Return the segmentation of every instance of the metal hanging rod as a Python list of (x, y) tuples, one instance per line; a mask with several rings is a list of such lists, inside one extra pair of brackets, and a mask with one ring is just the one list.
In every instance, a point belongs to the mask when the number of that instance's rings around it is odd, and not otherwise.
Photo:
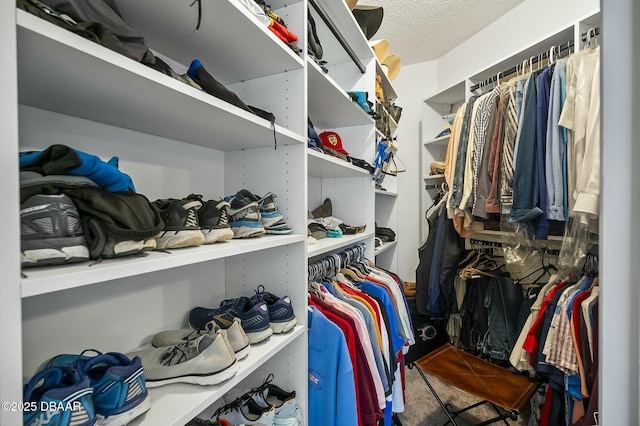
[[(496, 82), (499, 75), (506, 76), (515, 73), (520, 67), (516, 66), (511, 68), (472, 86), (470, 90), (473, 92), (482, 87)], [(590, 32), (592, 37), (600, 35), (600, 27), (589, 29), (589, 30), (581, 35), (581, 40), (584, 42), (588, 41)], [(557, 51), (558, 54), (566, 50), (574, 47), (575, 43), (571, 40), (560, 44)], [(541, 54), (542, 55), (533, 56), (530, 63), (531, 65), (548, 58), (549, 54), (548, 51)]]
[(344, 37), (326, 11), (323, 6), (314, 0), (309, 0), (309, 4), (314, 8), (320, 17), (328, 27), (331, 32), (336, 38), (337, 40), (351, 59), (358, 68), (362, 74), (366, 74), (366, 69), (351, 47), (346, 41)]

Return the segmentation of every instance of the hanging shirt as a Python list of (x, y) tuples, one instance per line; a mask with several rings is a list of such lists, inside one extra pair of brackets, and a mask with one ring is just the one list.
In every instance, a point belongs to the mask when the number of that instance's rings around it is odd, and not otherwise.
[[(459, 142), (467, 104), (463, 103), (458, 109), (455, 116), (451, 134), (447, 148), (445, 159), (445, 181), (449, 189), (453, 188)], [(451, 220), (454, 215), (454, 211), (450, 204), (451, 197), (447, 198), (446, 206), (448, 210), (448, 216)]]
[(486, 129), (477, 129), (483, 132), (483, 137), (477, 137), (476, 150), (474, 154), (474, 184), (472, 214), (483, 219), (489, 218), (486, 211), (487, 200), (491, 190), (491, 171), (490, 158), (492, 153), (494, 138), (494, 133), (498, 131), (495, 123), (500, 123), (498, 116), (498, 106), (500, 98), (501, 88), (499, 85), (491, 92), (496, 95), (488, 99), (486, 107), (487, 121)]
[(472, 96), (467, 102), (464, 119), (462, 123), (461, 132), (459, 141), (452, 187), (450, 187), (451, 195), (450, 206), (453, 208), (459, 208), (464, 189), (465, 171), (467, 153), (473, 108), (477, 98), (476, 96)]
[(490, 189), (486, 201), (485, 209), (486, 213), (500, 214), (500, 194), (499, 190), (500, 176), (500, 168), (504, 123), (503, 125), (504, 113), (505, 90), (508, 85), (502, 83), (501, 88), (501, 95), (498, 101), (495, 117), (495, 125), (491, 142), (489, 157), (487, 168), (487, 174), (490, 180)]
[(539, 240), (547, 240), (548, 236), (549, 228), (547, 217), (547, 198), (546, 169), (546, 147), (547, 127), (549, 111), (549, 105), (551, 78), (554, 69), (552, 65), (544, 69), (538, 77), (537, 84), (538, 89), (537, 93), (536, 138), (536, 154), (538, 173), (537, 177), (539, 193), (538, 198), (538, 206), (542, 212), (536, 219), (534, 224), (535, 228), (535, 237)]
[(353, 368), (349, 355), (345, 339), (340, 329), (312, 306), (308, 315), (309, 332), (308, 337), (308, 408), (309, 414), (307, 423), (311, 426), (339, 426), (347, 424), (352, 425), (358, 424), (357, 407), (354, 403), (356, 399)]
[(549, 104), (549, 109), (547, 119), (547, 127), (545, 156), (545, 181), (547, 192), (547, 204), (546, 213), (549, 220), (565, 221), (565, 216), (564, 211), (565, 189), (564, 170), (566, 170), (566, 145), (564, 138), (567, 131), (558, 124), (562, 108), (564, 104), (562, 96), (562, 73), (566, 71), (566, 59), (562, 59), (555, 64), (555, 69), (551, 81)]
[(500, 201), (502, 214), (509, 214), (513, 200), (513, 181), (514, 169), (515, 143), (518, 126), (518, 114), (515, 101), (516, 87), (517, 82), (509, 81), (501, 98), (501, 103), (503, 106), (503, 135), (502, 150), (500, 164)]

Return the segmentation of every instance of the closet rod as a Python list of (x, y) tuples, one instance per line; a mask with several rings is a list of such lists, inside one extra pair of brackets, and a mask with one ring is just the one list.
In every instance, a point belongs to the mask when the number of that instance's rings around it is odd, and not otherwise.
[(366, 74), (366, 69), (351, 47), (346, 41), (344, 37), (329, 16), (323, 6), (318, 3), (314, 0), (309, 0), (309, 2), (313, 7), (328, 27), (337, 40), (354, 63), (358, 68), (362, 74)]
[[(588, 41), (590, 31), (593, 37), (600, 35), (600, 27), (595, 27), (597, 28), (592, 28), (585, 32), (581, 34), (581, 40), (584, 42)], [(494, 76), (486, 80), (471, 87), (471, 92), (473, 92), (484, 85), (488, 85), (495, 82), (498, 76)], [(558, 53), (571, 48), (574, 47), (574, 42), (570, 40), (568, 42), (560, 44), (560, 49), (559, 47)], [(542, 60), (548, 58), (548, 52), (546, 52), (541, 55), (532, 58), (532, 63), (537, 63), (539, 59)], [(497, 75), (507, 76), (516, 72), (518, 67), (513, 67), (508, 70), (500, 73)]]

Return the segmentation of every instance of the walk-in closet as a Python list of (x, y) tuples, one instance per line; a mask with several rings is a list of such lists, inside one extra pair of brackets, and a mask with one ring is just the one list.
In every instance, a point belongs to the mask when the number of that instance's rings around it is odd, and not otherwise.
[(635, 214), (640, 209), (639, 138), (640, 8), (635, 0), (483, 0), (471, 3), (451, 0), (138, 0), (18, 0), (0, 5), (0, 41), (5, 59), (1, 91), (3, 236), (0, 289), (0, 426), (189, 425), (429, 426), (434, 425), (634, 425), (640, 422), (639, 268), (640, 240)]

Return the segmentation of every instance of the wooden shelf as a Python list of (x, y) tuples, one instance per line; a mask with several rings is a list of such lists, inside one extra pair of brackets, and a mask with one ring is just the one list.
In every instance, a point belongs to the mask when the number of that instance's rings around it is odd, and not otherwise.
[(182, 425), (187, 423), (220, 398), (239, 383), (250, 375), (266, 362), (276, 356), (282, 350), (295, 340), (306, 334), (307, 330), (306, 326), (298, 325), (291, 332), (272, 336), (263, 343), (251, 345), (251, 351), (247, 357), (239, 361), (239, 370), (231, 379), (218, 385), (208, 386), (202, 386), (186, 384), (174, 384), (148, 389), (152, 402), (151, 408), (147, 413), (131, 422), (130, 425)]
[(357, 177), (370, 176), (369, 171), (352, 164), (339, 158), (310, 149), (308, 149), (308, 176), (312, 177), (327, 178), (352, 177)]
[(21, 280), (21, 293), (24, 298), (85, 286), (101, 283), (116, 279), (135, 276), (151, 272), (169, 269), (252, 252), (280, 247), (306, 241), (306, 235), (274, 235), (252, 239), (236, 240), (208, 245), (173, 250), (168, 253), (151, 251), (145, 256), (135, 256), (104, 260), (98, 264), (87, 262), (70, 265), (26, 269), (22, 272), (28, 277)]
[(341, 238), (325, 238), (318, 240), (316, 244), (308, 245), (307, 248), (307, 258), (311, 258), (355, 244), (373, 237), (375, 233), (372, 231), (362, 233), (353, 235), (345, 235)]
[[(233, 150), (274, 146), (274, 131), (270, 122), (106, 48), (21, 10), (17, 10), (18, 34), (19, 102), (22, 104), (162, 137), (220, 150)], [(287, 145), (306, 142), (306, 138), (276, 124), (275, 128), (278, 144)]]
[(397, 245), (397, 241), (393, 241), (388, 243), (384, 243), (380, 246), (375, 248), (375, 256), (377, 256), (391, 249)]
[(313, 60), (307, 58), (309, 110), (308, 113), (314, 125), (321, 129), (332, 129), (360, 125), (373, 125), (375, 120), (368, 114), (356, 103), (352, 101), (350, 97), (329, 75), (325, 74)]

